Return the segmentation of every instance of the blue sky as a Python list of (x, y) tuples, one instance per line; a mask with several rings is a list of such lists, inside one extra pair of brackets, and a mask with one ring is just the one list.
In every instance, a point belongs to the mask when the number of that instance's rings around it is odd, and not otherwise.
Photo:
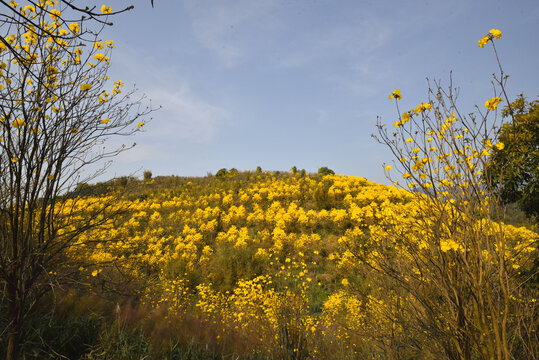
[[(426, 77), (448, 83), (449, 73), (453, 71), (453, 83), (460, 88), (460, 106), (464, 113), (472, 112), (474, 104), (481, 105), (493, 95), (491, 77), (496, 70), (496, 63), (491, 47), (479, 48), (476, 41), (492, 28), (499, 28), (504, 36), (496, 42), (503, 66), (511, 76), (508, 87), (511, 99), (522, 92), (532, 99), (539, 94), (539, 77), (537, 63), (539, 56), (539, 4), (536, 0), (522, 1), (397, 1), (262, 0), (212, 1), (155, 0), (155, 8), (151, 9), (150, 0), (137, 0), (134, 11), (114, 17), (114, 26), (106, 30), (103, 36), (114, 40), (117, 47), (112, 57), (111, 77), (133, 84), (162, 108), (135, 138), (137, 147), (117, 157), (105, 177), (120, 176), (150, 170), (156, 175), (202, 176), (221, 168), (287, 170), (293, 166), (313, 172), (326, 165), (337, 173), (365, 177), (373, 181), (386, 183), (382, 164), (393, 160), (388, 150), (371, 138), (378, 116), (392, 124), (396, 115), (394, 104), (386, 97), (395, 89), (402, 89), (404, 108), (411, 108), (426, 100)], [(112, 1), (111, 6), (118, 8), (126, 2)]]

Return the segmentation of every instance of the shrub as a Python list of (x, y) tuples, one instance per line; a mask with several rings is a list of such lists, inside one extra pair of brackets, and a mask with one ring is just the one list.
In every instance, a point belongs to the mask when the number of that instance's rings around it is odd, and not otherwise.
[(330, 175), (334, 175), (335, 173), (334, 171), (325, 166), (318, 169), (318, 174), (323, 176)]
[(227, 173), (227, 169), (226, 168), (223, 168), (219, 169), (215, 175), (215, 177), (216, 177), (221, 179), (225, 177)]
[[(444, 352), (448, 359), (471, 359), (479, 356), (486, 359), (537, 358), (537, 334), (528, 330), (528, 326), (537, 327), (537, 314), (531, 277), (523, 278), (521, 272), (535, 265), (537, 236), (531, 232), (523, 244), (512, 237), (513, 228), (497, 221), (501, 217), (499, 179), (485, 178), (483, 173), (493, 153), (504, 148), (504, 144), (496, 139), (497, 119), (490, 118), (505, 94), (506, 77), (500, 65), (500, 73), (495, 79), (495, 97), (486, 101), (484, 113), (477, 107), (477, 112), (467, 115), (456, 106), (455, 89), (442, 87), (439, 83), (429, 84), (428, 100), (401, 114), (399, 107), (403, 100), (400, 90), (394, 90), (388, 98), (396, 102), (398, 117), (390, 131), (379, 121), (377, 139), (389, 147), (396, 158), (395, 170), (390, 164), (384, 167), (389, 176), (393, 170), (399, 174), (409, 195), (410, 201), (392, 214), (386, 213), (371, 230), (368, 246), (371, 250), (363, 249), (363, 261), (386, 279), (381, 284), (386, 290), (389, 299), (405, 311), (400, 318), (395, 316), (393, 320), (398, 327), (417, 330), (415, 334), (407, 330), (408, 335)], [(494, 29), (479, 41), (481, 47), (490, 42), (495, 50), (494, 40), (502, 36), (499, 30)]]
[(152, 179), (152, 172), (148, 170), (147, 170), (143, 172), (143, 177), (144, 181), (148, 181)]

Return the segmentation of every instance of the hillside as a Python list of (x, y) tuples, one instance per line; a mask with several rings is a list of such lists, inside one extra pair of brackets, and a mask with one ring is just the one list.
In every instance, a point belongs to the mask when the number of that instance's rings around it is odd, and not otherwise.
[[(162, 355), (172, 348), (206, 349), (203, 353), (214, 358), (232, 354), (276, 358), (310, 358), (331, 359), (412, 356), (435, 358), (440, 345), (439, 341), (424, 334), (423, 326), (451, 326), (452, 310), (446, 307), (443, 295), (421, 285), (443, 312), (429, 324), (418, 323), (417, 312), (426, 312), (424, 302), (414, 286), (443, 280), (444, 275), (418, 261), (426, 259), (448, 262), (447, 273), (467, 250), (458, 232), (429, 234), (416, 224), (427, 223), (435, 232), (434, 222), (422, 215), (422, 195), (370, 182), (364, 178), (336, 175), (243, 172), (200, 178), (160, 177), (146, 181), (118, 181), (107, 188), (105, 184), (84, 187), (85, 196), (73, 198), (73, 209), (89, 222), (100, 225), (81, 235), (66, 255), (65, 262), (56, 275), (59, 282), (73, 279), (62, 302), (66, 318), (89, 311), (101, 311), (117, 327), (101, 333), (90, 358), (99, 358), (100, 352), (110, 359), (117, 355), (111, 345), (121, 336), (133, 337), (139, 351)], [(507, 261), (516, 276), (525, 277), (535, 271), (537, 233), (524, 229), (502, 224), (507, 242)], [(399, 264), (400, 276), (387, 276), (384, 266), (388, 263)], [(57, 231), (66, 235), (75, 229), (70, 225)], [(487, 256), (491, 250), (484, 248), (482, 253)]]

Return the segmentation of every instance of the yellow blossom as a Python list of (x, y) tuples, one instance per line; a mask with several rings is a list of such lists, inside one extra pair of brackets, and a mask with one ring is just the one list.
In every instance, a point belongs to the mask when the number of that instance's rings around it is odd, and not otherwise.
[(430, 103), (421, 103), (414, 109), (411, 110), (416, 114), (422, 113), (426, 110), (431, 110), (431, 106)]
[(406, 123), (406, 122), (410, 121), (411, 118), (409, 113), (408, 112), (404, 112), (402, 115), (402, 123)]
[(13, 127), (15, 128), (19, 128), (26, 125), (25, 121), (21, 118), (19, 118), (15, 120), (12, 124)]
[(385, 168), (386, 171), (388, 171), (392, 169), (392, 166), (391, 165), (387, 165)]
[(111, 6), (102, 5), (101, 9), (101, 13), (105, 14), (109, 14), (113, 11), (112, 10)]
[(397, 100), (400, 100), (402, 98), (401, 93), (402, 92), (398, 89), (395, 89), (389, 96), (389, 100), (392, 100), (393, 98)]
[(485, 107), (490, 110), (496, 110), (497, 107), (499, 103), (503, 101), (500, 97), (493, 97), (485, 102)]
[(69, 28), (75, 35), (79, 33), (80, 29), (80, 25), (76, 22), (74, 22), (69, 25)]
[(492, 29), (488, 32), (496, 39), (500, 39), (502, 37), (502, 33), (501, 32), (499, 29)]
[(59, 10), (55, 9), (51, 9), (49, 13), (49, 16), (54, 20), (56, 20), (61, 16), (61, 12)]
[(484, 45), (488, 43), (490, 41), (490, 37), (487, 35), (483, 36), (479, 41), (478, 39), (478, 45), (480, 48), (484, 48)]
[(103, 61), (105, 59), (105, 55), (101, 53), (97, 53), (94, 55), (94, 59), (98, 61)]

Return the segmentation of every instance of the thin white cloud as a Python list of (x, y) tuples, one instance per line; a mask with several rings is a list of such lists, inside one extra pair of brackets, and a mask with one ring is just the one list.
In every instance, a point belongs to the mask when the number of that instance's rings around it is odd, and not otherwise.
[(282, 44), (282, 49), (273, 56), (275, 66), (279, 68), (296, 68), (328, 59), (344, 59), (348, 62), (360, 61), (363, 57), (384, 46), (390, 41), (393, 28), (393, 24), (385, 19), (374, 16), (358, 20), (352, 23), (342, 23), (334, 22), (328, 27), (317, 28), (312, 27), (310, 32), (290, 33), (286, 38), (286, 43)]
[(282, 68), (298, 67), (330, 57), (355, 57), (367, 54), (386, 44), (394, 27), (392, 21), (377, 14), (371, 9), (366, 8), (360, 19), (352, 22), (332, 22), (319, 24), (317, 20), (306, 22), (303, 13), (305, 7), (310, 11), (310, 6), (303, 4), (284, 4), (271, 0), (250, 0), (226, 1), (194, 0), (183, 3), (191, 21), (193, 33), (202, 46), (213, 52), (227, 66), (237, 66), (247, 59), (257, 58), (257, 62), (269, 61), (271, 66)]
[(205, 47), (216, 53), (219, 58), (228, 66), (237, 65), (246, 54), (249, 41), (244, 35), (250, 31), (246, 32), (242, 25), (248, 24), (251, 27), (258, 27), (262, 25), (260, 20), (268, 17), (264, 16), (272, 9), (276, 2), (269, 0), (259, 0), (255, 1), (247, 0), (240, 0), (232, 2), (223, 1), (197, 0), (186, 2), (185, 6), (191, 18), (193, 31), (195, 36), (201, 43)]
[[(118, 66), (113, 69), (119, 74), (116, 78), (128, 79), (137, 78), (137, 85), (151, 102), (153, 108), (161, 108), (152, 114), (153, 121), (147, 125), (147, 132), (145, 137), (156, 139), (160, 142), (172, 142), (176, 140), (188, 141), (196, 143), (203, 143), (211, 141), (216, 135), (219, 129), (229, 118), (228, 113), (225, 109), (206, 100), (191, 90), (188, 79), (184, 77), (168, 63), (161, 66), (156, 66), (151, 55), (141, 56), (136, 56), (136, 50), (125, 49), (118, 53)], [(124, 81), (129, 84), (129, 79)]]
[(155, 89), (147, 92), (154, 103), (161, 105), (161, 109), (152, 114), (153, 120), (145, 124), (144, 131), (130, 138), (112, 138), (107, 141), (108, 148), (118, 148), (123, 143), (130, 145), (134, 142), (138, 143), (135, 147), (124, 152), (114, 159), (115, 174), (108, 170), (108, 177), (120, 174), (127, 174), (134, 171), (140, 172), (143, 168), (157, 168), (176, 163), (184, 156), (186, 143), (199, 144), (205, 144), (211, 142), (217, 135), (220, 129), (229, 119), (228, 113), (225, 109), (211, 104), (201, 99), (192, 92), (188, 86), (184, 85), (174, 92), (164, 89)]
[(158, 89), (149, 91), (149, 97), (157, 104), (161, 105), (163, 108), (154, 114), (155, 121), (149, 125), (149, 133), (153, 136), (157, 136), (164, 141), (184, 140), (199, 143), (203, 143), (211, 141), (216, 135), (220, 127), (226, 122), (229, 117), (227, 111), (219, 106), (213, 105), (199, 98), (191, 92), (188, 86), (184, 86), (175, 92), (170, 90)]

